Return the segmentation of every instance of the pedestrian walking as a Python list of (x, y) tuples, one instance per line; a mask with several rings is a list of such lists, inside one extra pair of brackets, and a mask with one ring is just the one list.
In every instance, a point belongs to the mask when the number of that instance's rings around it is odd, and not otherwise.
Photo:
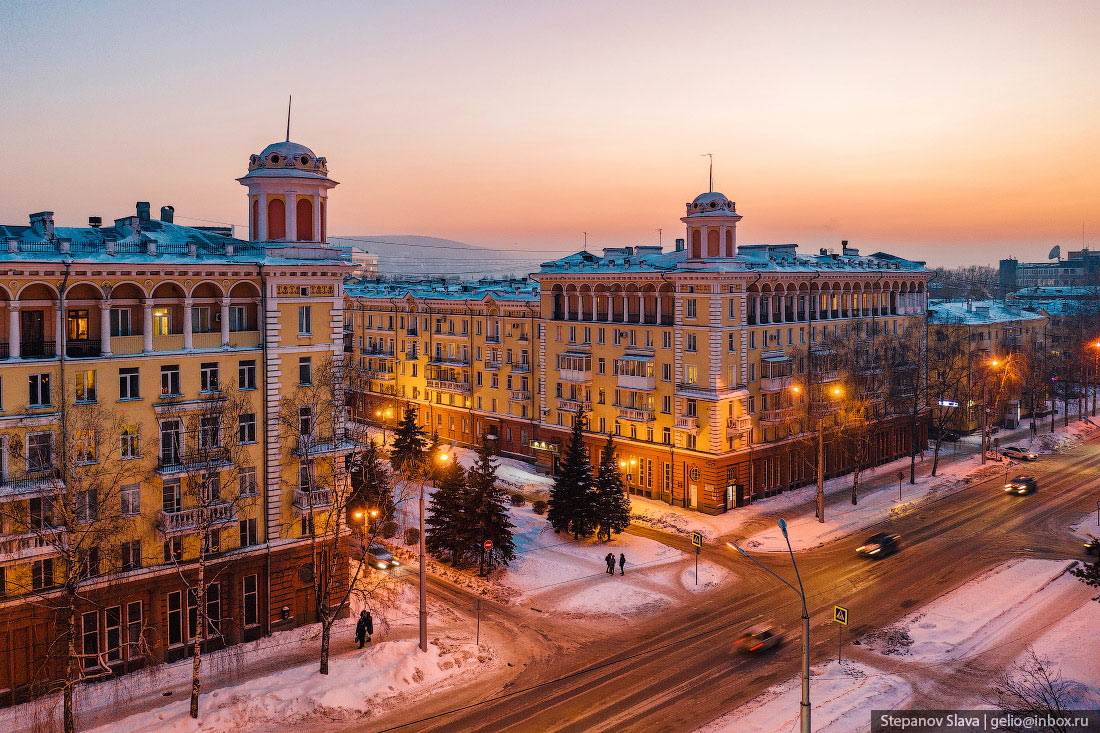
[(605, 557), (606, 571), (609, 574), (614, 574), (614, 558), (613, 554), (609, 552)]
[[(625, 554), (621, 552), (619, 559), (620, 576), (625, 574), (624, 568), (626, 560), (625, 558)], [(613, 573), (613, 567), (612, 569), (612, 575)]]
[(371, 614), (366, 610), (362, 610), (356, 625), (356, 640), (359, 646), (359, 650), (363, 648), (365, 643), (370, 643), (373, 630), (373, 620)]

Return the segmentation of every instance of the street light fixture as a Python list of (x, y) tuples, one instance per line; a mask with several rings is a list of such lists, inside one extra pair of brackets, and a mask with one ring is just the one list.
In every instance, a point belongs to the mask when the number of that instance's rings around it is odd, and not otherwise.
[(793, 553), (789, 539), (787, 525), (784, 519), (780, 518), (778, 524), (785, 539), (795, 572), (798, 584), (797, 588), (786, 580), (749, 555), (739, 546), (732, 542), (725, 543), (730, 547), (784, 584), (799, 596), (801, 603), (801, 616), (803, 624), (803, 659), (802, 682), (802, 698), (800, 706), (800, 727), (801, 733), (811, 733), (810, 676), (810, 625), (804, 589)]

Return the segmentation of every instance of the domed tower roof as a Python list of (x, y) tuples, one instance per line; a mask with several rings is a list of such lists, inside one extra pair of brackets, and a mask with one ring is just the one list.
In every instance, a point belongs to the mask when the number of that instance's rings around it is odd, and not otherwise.
[(735, 203), (730, 201), (724, 194), (717, 192), (709, 192), (698, 195), (692, 202), (686, 204), (686, 217), (719, 216), (733, 216), (740, 217), (735, 210)]
[(284, 141), (270, 144), (259, 153), (250, 156), (247, 174), (239, 180), (243, 182), (248, 179), (263, 178), (305, 178), (329, 181), (326, 157), (315, 155), (311, 149), (296, 142)]

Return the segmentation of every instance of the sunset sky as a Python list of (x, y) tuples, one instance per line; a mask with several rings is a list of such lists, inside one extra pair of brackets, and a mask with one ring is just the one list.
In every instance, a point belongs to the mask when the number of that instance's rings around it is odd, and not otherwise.
[(844, 238), (865, 252), (885, 249), (935, 264), (994, 263), (1001, 255), (1042, 260), (1053, 244), (1071, 247), (1100, 245), (1100, 2), (1027, 2), (554, 2), (0, 3), (0, 135), (9, 171), (0, 200), (0, 222), (21, 224), (32, 210), (53, 209), (60, 224), (84, 224), (90, 213), (112, 218), (130, 213), (136, 200), (175, 204), (177, 216), (245, 223), (245, 190), (233, 180), (244, 173), (249, 155), (284, 136), (287, 93), (295, 95), (291, 138), (327, 157), (334, 180), (329, 231), (334, 234), (421, 234), (487, 246), (539, 250), (578, 250), (585, 230), (591, 247), (655, 243), (662, 227), (666, 246), (682, 232), (683, 203), (706, 189), (706, 152), (715, 155), (715, 187), (738, 203), (740, 241), (835, 246)]

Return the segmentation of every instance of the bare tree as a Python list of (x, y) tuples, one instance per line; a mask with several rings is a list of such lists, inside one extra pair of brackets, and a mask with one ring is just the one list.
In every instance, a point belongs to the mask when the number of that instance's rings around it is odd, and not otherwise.
[(187, 591), (188, 604), (195, 607), (195, 628), (187, 630), (186, 636), (192, 636), (192, 680), (190, 700), (190, 716), (197, 719), (201, 686), (201, 656), (212, 640), (222, 640), (221, 593), (216, 598), (210, 597), (211, 589), (227, 566), (216, 561), (222, 550), (221, 532), (225, 527), (236, 523), (243, 507), (255, 505), (258, 486), (249, 447), (257, 442), (257, 412), (248, 393), (239, 391), (234, 383), (219, 383), (215, 375), (209, 375), (200, 400), (169, 400), (161, 413), (161, 444), (156, 467), (164, 482), (165, 511), (160, 514), (159, 528), (165, 539), (165, 562), (173, 563)]
[(942, 327), (931, 330), (927, 344), (927, 385), (928, 401), (931, 408), (931, 424), (935, 431), (931, 476), (936, 476), (941, 449), (946, 433), (969, 408), (969, 343), (966, 333), (958, 329)]
[(915, 472), (920, 422), (927, 412), (930, 399), (926, 365), (926, 327), (911, 325), (898, 333), (886, 336), (884, 340), (886, 379), (891, 412), (905, 420), (910, 432), (910, 460), (909, 483), (916, 484)]
[[(1072, 684), (1067, 682), (1029, 647), (1023, 660), (999, 675), (993, 687), (993, 693), (996, 706), (1003, 711), (1016, 711), (1033, 715), (1061, 715), (1072, 710)], [(1069, 729), (1065, 726), (1056, 725), (1048, 730), (1064, 732)]]
[[(61, 689), (63, 727), (68, 733), (75, 729), (74, 692), (82, 682), (112, 674), (111, 665), (122, 660), (122, 647), (129, 644), (127, 659), (147, 654), (143, 633), (124, 642), (120, 635), (117, 646), (84, 648), (79, 627), (82, 612), (100, 609), (89, 592), (99, 577), (117, 571), (122, 537), (127, 534), (131, 514), (138, 511), (131, 492), (141, 478), (141, 454), (137, 439), (137, 426), (127, 424), (117, 413), (96, 403), (94, 377), (82, 377), (74, 394), (67, 392), (61, 379), (56, 429), (29, 427), (24, 435), (9, 434), (9, 458), (26, 468), (6, 482), (17, 494), (0, 503), (0, 522), (9, 533), (16, 535), (12, 549), (34, 550), (36, 558), (28, 575), (9, 575), (13, 587), (32, 596), (32, 603), (55, 618), (59, 629), (40, 673), (48, 684), (45, 689)], [(53, 665), (61, 666), (60, 682), (55, 686), (51, 683), (58, 670)]]

